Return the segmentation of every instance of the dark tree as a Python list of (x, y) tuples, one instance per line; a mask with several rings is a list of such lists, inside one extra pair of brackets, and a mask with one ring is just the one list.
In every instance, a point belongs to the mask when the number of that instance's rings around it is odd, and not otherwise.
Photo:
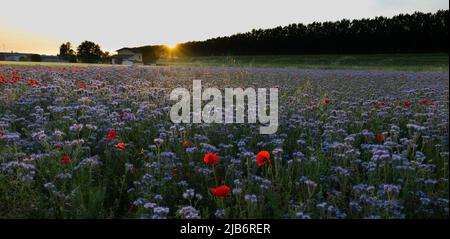
[(112, 60), (110, 53), (107, 51), (103, 52), (102, 51), (101, 59), (102, 63), (107, 64), (111, 64), (111, 60)]
[(41, 62), (42, 60), (40, 55), (38, 54), (32, 54), (30, 57), (30, 61), (35, 62)]
[(65, 42), (67, 43), (63, 43), (60, 47), (59, 56), (64, 60), (71, 62), (76, 62), (76, 56), (74, 51), (70, 42)]
[(143, 63), (146, 64), (152, 64), (156, 62), (164, 52), (166, 47), (158, 45), (156, 46), (146, 46), (141, 48), (141, 51), (143, 55)]
[(101, 58), (103, 54), (99, 45), (93, 42), (89, 41), (83, 41), (77, 48), (77, 56), (80, 61), (87, 63), (97, 63), (101, 61)]

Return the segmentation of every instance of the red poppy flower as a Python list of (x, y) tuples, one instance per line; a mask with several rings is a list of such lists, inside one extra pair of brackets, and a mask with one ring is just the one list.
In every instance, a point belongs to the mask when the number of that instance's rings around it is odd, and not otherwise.
[(121, 151), (125, 149), (126, 148), (126, 144), (122, 142), (120, 142), (114, 146), (116, 147), (116, 148)]
[(7, 82), (3, 75), (0, 74), (0, 84), (7, 83)]
[(323, 101), (324, 105), (330, 105), (332, 103), (331, 99), (327, 98), (326, 97)]
[(203, 160), (204, 160), (205, 163), (211, 166), (212, 166), (218, 163), (218, 161), (219, 157), (213, 153), (209, 153), (205, 155)]
[(410, 102), (406, 101), (403, 102), (403, 107), (405, 107), (405, 108), (410, 106), (412, 104)]
[(62, 163), (65, 164), (70, 164), (72, 162), (69, 156), (65, 155), (63, 157)]
[(380, 142), (383, 142), (384, 141), (384, 137), (382, 133), (378, 133), (376, 137), (376, 140)]
[(259, 167), (263, 166), (265, 164), (266, 160), (270, 166), (271, 164), (270, 157), (270, 153), (267, 151), (263, 150), (259, 152), (256, 156), (257, 163)]
[(225, 185), (223, 185), (213, 188), (210, 189), (211, 194), (216, 197), (225, 197), (229, 196), (229, 193), (231, 189), (230, 187)]
[(86, 89), (87, 88), (85, 83), (81, 81), (80, 83), (79, 81), (79, 88), (84, 89)]
[(428, 105), (429, 103), (430, 102), (426, 99), (422, 99), (419, 101), (420, 105)]
[(384, 105), (385, 107), (385, 103), (383, 102), (379, 102), (374, 106), (372, 106), (376, 109), (379, 109), (383, 107)]
[(109, 134), (110, 135), (106, 136), (106, 140), (109, 141), (113, 139), (118, 138), (117, 134), (116, 136), (116, 132), (115, 130), (111, 130), (110, 129)]
[(13, 70), (12, 72), (11, 70), (11, 79), (10, 83), (14, 84), (18, 82), (18, 81), (23, 78), (19, 75), (18, 75), (19, 73), (18, 72)]
[(184, 140), (183, 143), (183, 147), (189, 147), (190, 146), (190, 142), (188, 140)]
[(31, 80), (31, 79), (27, 81), (27, 84), (31, 86), (39, 86), (40, 85), (39, 81)]
[(56, 149), (58, 149), (62, 147), (62, 145), (61, 144), (57, 144), (57, 143), (52, 146)]

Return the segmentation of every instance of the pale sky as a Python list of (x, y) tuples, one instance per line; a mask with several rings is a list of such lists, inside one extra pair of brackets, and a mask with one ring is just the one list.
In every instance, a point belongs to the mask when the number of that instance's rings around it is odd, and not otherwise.
[(344, 19), (355, 19), (379, 16), (391, 16), (401, 13), (411, 13), (415, 11), (434, 12), (440, 9), (449, 9), (449, 0), (289, 0), (143, 0), (0, 0), (0, 52), (10, 51), (36, 53), (57, 54), (61, 43), (69, 41), (76, 47), (82, 40), (91, 40), (99, 44), (103, 49), (112, 52), (122, 47), (161, 44), (173, 45), (192, 40), (203, 40), (214, 37), (225, 36), (240, 32), (245, 32), (255, 28), (268, 28), (296, 23), (310, 23), (314, 21), (330, 21)]

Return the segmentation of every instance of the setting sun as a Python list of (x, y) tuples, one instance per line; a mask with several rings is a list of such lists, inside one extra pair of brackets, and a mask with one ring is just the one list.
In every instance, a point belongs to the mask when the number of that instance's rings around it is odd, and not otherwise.
[(174, 43), (169, 43), (165, 45), (167, 46), (165, 47), (167, 47), (171, 50), (172, 50), (176, 49), (178, 44)]

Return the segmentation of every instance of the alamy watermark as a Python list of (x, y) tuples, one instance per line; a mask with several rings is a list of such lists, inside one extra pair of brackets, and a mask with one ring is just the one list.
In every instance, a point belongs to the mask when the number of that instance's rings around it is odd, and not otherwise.
[[(260, 128), (260, 134), (271, 134), (276, 133), (278, 126), (278, 88), (270, 88), (268, 96), (266, 88), (259, 88), (255, 90), (254, 88), (224, 88), (225, 93), (224, 98), (220, 89), (214, 88), (207, 88), (202, 92), (201, 80), (193, 80), (192, 99), (192, 115), (191, 112), (191, 94), (189, 90), (185, 88), (177, 88), (172, 91), (170, 95), (170, 99), (178, 102), (171, 107), (170, 114), (172, 123), (224, 123), (228, 124), (239, 123), (245, 123), (245, 114), (247, 111), (247, 123), (258, 123), (263, 124)], [(205, 104), (202, 109), (202, 103), (205, 101), (210, 101)], [(269, 95), (269, 103), (267, 100)], [(234, 102), (236, 98), (236, 105)]]

